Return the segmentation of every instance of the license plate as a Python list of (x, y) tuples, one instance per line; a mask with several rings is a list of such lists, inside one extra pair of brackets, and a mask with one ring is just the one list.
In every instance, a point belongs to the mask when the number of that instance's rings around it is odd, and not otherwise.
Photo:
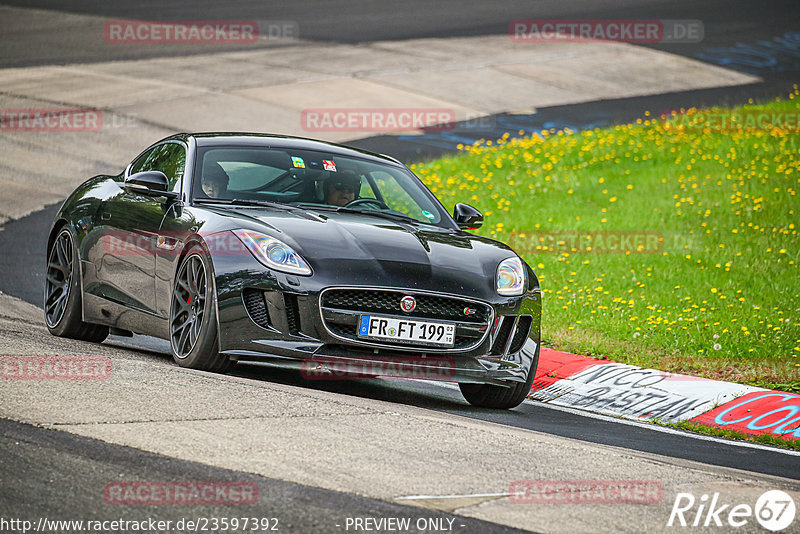
[(377, 316), (361, 315), (359, 324), (358, 337), (366, 339), (385, 340), (403, 343), (432, 345), (448, 347), (454, 346), (455, 330), (454, 324), (412, 320)]

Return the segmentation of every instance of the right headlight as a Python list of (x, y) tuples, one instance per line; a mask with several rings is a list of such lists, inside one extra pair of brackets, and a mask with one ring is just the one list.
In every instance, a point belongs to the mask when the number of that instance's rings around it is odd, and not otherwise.
[(516, 296), (524, 293), (526, 280), (524, 267), (522, 261), (519, 257), (513, 257), (501, 261), (497, 269), (496, 282), (496, 286), (498, 294), (506, 296)]
[(288, 245), (277, 239), (251, 230), (239, 229), (232, 232), (237, 236), (253, 255), (257, 259), (262, 263), (271, 268), (283, 272), (308, 276), (312, 274), (311, 268), (301, 256)]

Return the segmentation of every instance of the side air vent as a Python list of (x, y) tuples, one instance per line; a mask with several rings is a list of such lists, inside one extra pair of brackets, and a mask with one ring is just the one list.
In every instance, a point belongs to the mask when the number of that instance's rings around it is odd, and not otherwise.
[(285, 305), (288, 326), (291, 334), (297, 335), (300, 331), (301, 326), (300, 323), (300, 316), (297, 295), (288, 294), (284, 293)]
[(259, 326), (263, 328), (267, 328), (271, 327), (271, 323), (269, 314), (264, 297), (263, 292), (256, 289), (248, 288), (243, 291), (242, 296), (247, 312), (253, 321)]
[(497, 328), (495, 339), (490, 352), (493, 355), (504, 355), (504, 351), (506, 346), (514, 324), (515, 318), (514, 316), (500, 316), (500, 323)]
[(509, 353), (516, 353), (522, 348), (529, 334), (532, 323), (532, 316), (528, 315), (521, 315), (519, 318), (515, 332), (509, 349)]

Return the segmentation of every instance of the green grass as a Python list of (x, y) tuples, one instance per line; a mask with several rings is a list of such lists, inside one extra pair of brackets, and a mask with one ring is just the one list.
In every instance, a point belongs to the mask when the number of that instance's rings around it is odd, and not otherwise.
[[(676, 124), (687, 125), (687, 115), (671, 123), (653, 118), (635, 124), (575, 133), (558, 131), (522, 139), (505, 139), (464, 148), (459, 154), (411, 167), (448, 207), (457, 202), (469, 202), (484, 212), (487, 223), (476, 233), (508, 242), (536, 271), (544, 292), (543, 337), (546, 346), (642, 366), (800, 393), (800, 252), (798, 230), (800, 223), (800, 131), (746, 130), (731, 132), (693, 128), (675, 129)], [(617, 231), (657, 240), (637, 251), (635, 243), (612, 254), (596, 241)], [(788, 98), (739, 109), (800, 115), (800, 98), (796, 89)], [(595, 250), (586, 251), (592, 241), (572, 242), (566, 237), (594, 235)]]
[(800, 440), (789, 440), (781, 438), (769, 433), (754, 435), (745, 434), (737, 431), (690, 422), (680, 422), (676, 423), (660, 421), (656, 421), (657, 424), (688, 431), (693, 432), (736, 440), (747, 441), (769, 445), (781, 448), (800, 451)]

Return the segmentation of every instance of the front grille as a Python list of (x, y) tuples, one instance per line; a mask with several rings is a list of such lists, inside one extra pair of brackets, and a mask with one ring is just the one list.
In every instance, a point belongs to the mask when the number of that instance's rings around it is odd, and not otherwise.
[[(336, 289), (325, 292), (322, 302), (323, 307), (362, 312), (367, 312), (451, 321), (464, 321), (478, 323), (483, 323), (487, 322), (491, 312), (487, 305), (453, 297), (444, 297), (432, 295), (416, 294), (409, 292), (343, 289)], [(408, 294), (416, 299), (416, 309), (410, 313), (403, 312), (400, 306), (401, 299)], [(476, 311), (471, 315), (466, 315), (464, 310), (469, 308)]]
[(345, 337), (352, 336), (355, 328), (354, 326), (332, 322), (328, 322), (328, 326), (331, 331), (336, 334)]
[[(321, 302), (323, 320), (328, 328), (333, 334), (361, 343), (388, 345), (405, 348), (424, 348), (433, 351), (437, 348), (424, 345), (378, 340), (361, 340), (357, 334), (358, 322), (361, 314), (377, 314), (423, 320), (425, 319), (456, 323), (456, 332), (453, 350), (467, 350), (473, 348), (484, 338), (492, 312), (491, 308), (486, 304), (461, 298), (416, 293), (409, 291), (357, 289), (331, 289), (323, 292)], [(403, 312), (399, 304), (404, 296), (413, 296), (416, 301), (416, 308), (411, 312)], [(464, 310), (473, 310), (469, 315)], [(448, 348), (438, 347), (439, 351)]]

